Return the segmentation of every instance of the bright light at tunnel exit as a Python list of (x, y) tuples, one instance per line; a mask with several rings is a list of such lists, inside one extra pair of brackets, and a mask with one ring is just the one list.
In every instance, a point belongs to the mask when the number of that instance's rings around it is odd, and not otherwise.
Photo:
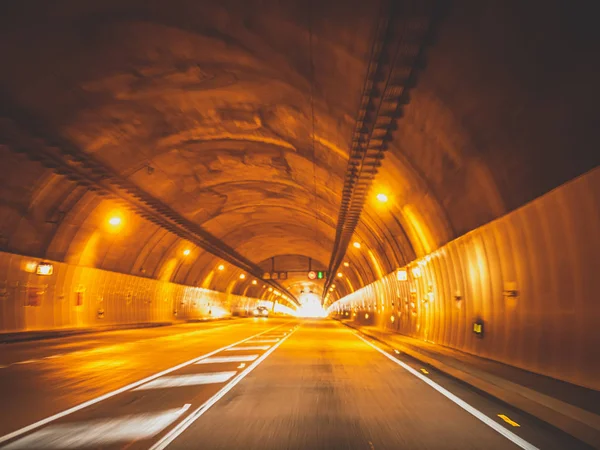
[(297, 309), (295, 313), (297, 317), (312, 318), (321, 318), (326, 317), (327, 314), (325, 310), (322, 306), (319, 296), (313, 293), (304, 293), (299, 296), (298, 300), (301, 306)]

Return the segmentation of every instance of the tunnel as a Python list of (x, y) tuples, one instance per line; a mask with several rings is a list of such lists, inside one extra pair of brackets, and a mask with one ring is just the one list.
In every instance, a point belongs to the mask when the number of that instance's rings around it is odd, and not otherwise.
[(296, 0), (105, 0), (40, 2), (26, 0), (0, 5), (0, 404), (0, 448), (138, 448), (293, 449), (600, 448), (600, 280), (600, 114), (600, 40), (596, 4), (590, 1)]

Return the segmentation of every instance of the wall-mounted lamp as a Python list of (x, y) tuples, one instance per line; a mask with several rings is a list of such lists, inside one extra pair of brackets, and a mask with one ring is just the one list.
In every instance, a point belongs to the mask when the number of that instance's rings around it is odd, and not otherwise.
[(408, 279), (408, 274), (406, 269), (398, 269), (397, 272), (397, 280), (400, 281), (407, 281)]
[(53, 264), (46, 262), (40, 262), (37, 266), (36, 270), (36, 274), (39, 275), (45, 276), (52, 275), (53, 273)]

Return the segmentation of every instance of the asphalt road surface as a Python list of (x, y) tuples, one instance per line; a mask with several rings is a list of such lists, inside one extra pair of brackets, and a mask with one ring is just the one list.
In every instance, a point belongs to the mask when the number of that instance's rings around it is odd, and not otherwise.
[(89, 448), (131, 449), (378, 449), (564, 449), (586, 448), (580, 442), (497, 401), (487, 397), (388, 348), (364, 339), (334, 320), (294, 320), (272, 319), (249, 319), (105, 333), (0, 346), (0, 449)]

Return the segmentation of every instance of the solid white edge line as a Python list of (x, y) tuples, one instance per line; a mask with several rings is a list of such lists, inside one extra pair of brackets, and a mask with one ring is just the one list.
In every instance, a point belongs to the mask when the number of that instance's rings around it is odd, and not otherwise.
[(151, 447), (149, 450), (163, 450), (169, 445), (217, 402), (224, 396), (273, 352), (288, 338), (294, 333), (292, 332), (273, 346), (250, 365), (245, 370), (241, 372), (211, 398), (190, 414)]
[(481, 412), (452, 393), (430, 379), (426, 377), (408, 365), (394, 357), (357, 334), (352, 333), (357, 337), (389, 359), (403, 368), (413, 375), (420, 379), (447, 398), (497, 432), (521, 448), (528, 450), (539, 450), (538, 448), (502, 426)]
[(100, 396), (53, 415), (0, 437), (0, 443), (5, 442), (49, 423), (107, 399), (129, 390), (165, 375), (185, 367), (203, 359), (214, 355), (229, 348), (240, 344), (285, 325), (281, 324), (269, 329), (224, 347), (218, 349), (204, 355), (197, 357), (173, 367), (130, 384), (123, 387)]

